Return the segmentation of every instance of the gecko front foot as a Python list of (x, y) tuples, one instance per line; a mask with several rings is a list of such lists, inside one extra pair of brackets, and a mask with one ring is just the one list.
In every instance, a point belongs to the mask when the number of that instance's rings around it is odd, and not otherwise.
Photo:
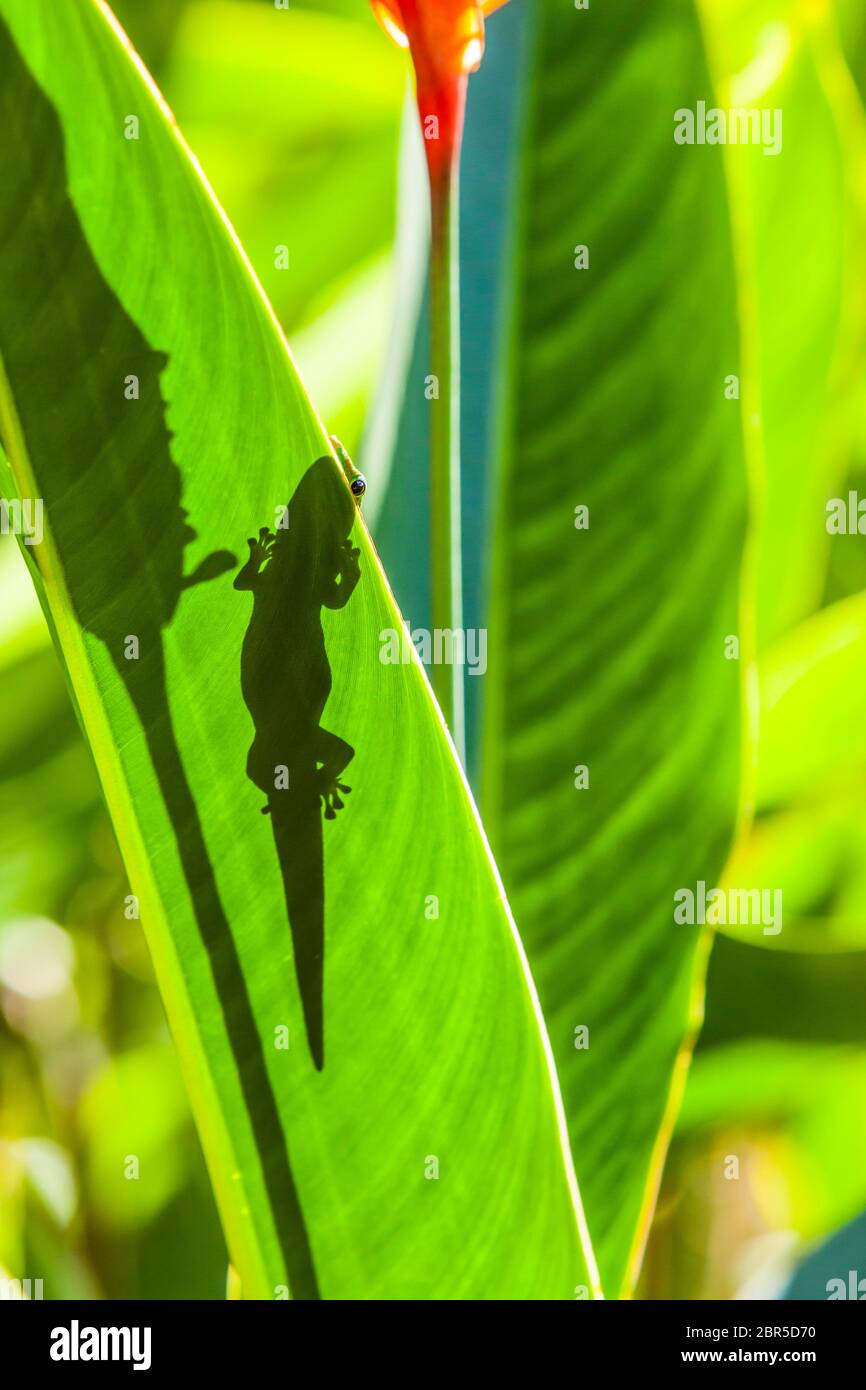
[(320, 776), (320, 784), (319, 793), (324, 809), (324, 815), (326, 819), (335, 819), (338, 811), (345, 807), (340, 793), (347, 794), (351, 792), (351, 787), (322, 772)]

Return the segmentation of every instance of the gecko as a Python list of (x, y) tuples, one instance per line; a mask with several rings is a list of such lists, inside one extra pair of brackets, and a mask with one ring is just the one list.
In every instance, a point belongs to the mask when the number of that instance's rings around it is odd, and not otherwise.
[(317, 1070), (324, 1065), (323, 1003), (324, 965), (324, 853), (322, 817), (334, 821), (352, 788), (341, 778), (356, 752), (346, 740), (322, 726), (321, 720), (333, 683), (325, 642), (321, 611), (345, 609), (360, 580), (360, 551), (349, 538), (367, 485), (338, 440), (331, 438), (340, 469), (328, 455), (316, 460), (303, 475), (275, 532), (265, 527), (248, 540), (249, 557), (234, 582), (234, 589), (253, 593), (253, 610), (242, 647), (241, 682), (243, 696), (256, 730), (247, 760), (247, 776), (266, 797), (262, 812), (270, 817), (282, 877), (308, 1042)]

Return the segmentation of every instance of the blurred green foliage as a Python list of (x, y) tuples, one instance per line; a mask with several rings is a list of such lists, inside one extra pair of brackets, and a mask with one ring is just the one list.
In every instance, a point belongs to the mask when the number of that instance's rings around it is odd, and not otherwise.
[[(796, 0), (703, 0), (702, 8), (721, 86), (742, 103), (783, 109), (786, 153), (775, 162), (743, 150), (732, 163), (738, 179), (745, 321), (757, 344), (760, 457), (755, 460), (760, 508), (756, 537), (758, 668), (752, 697), (758, 728), (754, 782), (755, 818), (730, 859), (725, 879), (731, 887), (782, 889), (785, 925), (778, 936), (764, 936), (760, 927), (728, 927), (715, 943), (708, 979), (706, 1017), (667, 1170), (643, 1280), (645, 1297), (778, 1297), (809, 1246), (824, 1239), (866, 1208), (866, 756), (862, 720), (866, 649), (866, 545), (861, 534), (829, 535), (826, 504), (866, 485), (866, 303), (861, 275), (866, 242), (866, 23), (857, 0), (817, 6)], [(863, 1223), (851, 1227), (846, 1257), (866, 1268)], [(813, 1281), (812, 1297), (827, 1297)]]

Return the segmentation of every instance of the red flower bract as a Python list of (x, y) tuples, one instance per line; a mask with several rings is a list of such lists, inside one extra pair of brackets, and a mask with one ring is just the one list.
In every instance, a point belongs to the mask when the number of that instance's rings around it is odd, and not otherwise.
[(460, 144), (467, 76), (480, 65), (484, 50), (484, 15), (504, 4), (505, 0), (371, 0), (374, 12), (385, 31), (402, 46), (409, 47), (416, 73), (418, 105), (431, 179), (434, 185), (448, 174)]

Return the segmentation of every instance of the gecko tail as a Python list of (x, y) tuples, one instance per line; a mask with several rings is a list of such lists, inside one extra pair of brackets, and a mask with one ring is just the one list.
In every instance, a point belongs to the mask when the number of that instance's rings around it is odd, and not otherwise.
[(290, 804), (284, 809), (271, 803), (271, 822), (282, 873), (288, 917), (291, 931), (295, 971), (309, 1049), (317, 1072), (324, 1068), (324, 963), (325, 951), (324, 922), (325, 918), (322, 821), (318, 800), (297, 806)]

